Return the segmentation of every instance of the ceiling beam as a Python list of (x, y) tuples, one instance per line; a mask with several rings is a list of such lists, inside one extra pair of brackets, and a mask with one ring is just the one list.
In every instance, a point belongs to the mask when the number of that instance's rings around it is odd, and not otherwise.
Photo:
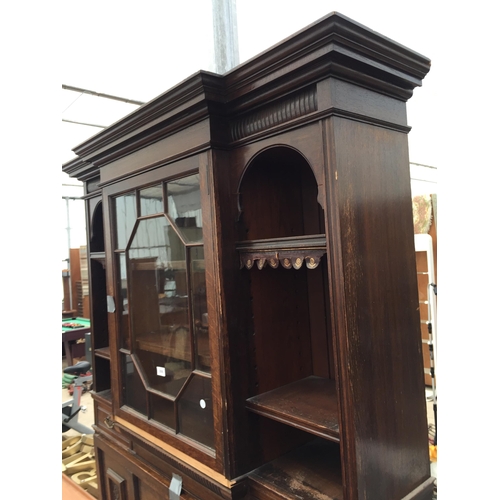
[(137, 105), (141, 105), (145, 103), (143, 102), (131, 99), (125, 98), (120, 97), (108, 94), (96, 92), (91, 90), (76, 87), (63, 84), (62, 87), (65, 90), (67, 90), (86, 94), (108, 99), (114, 100)]

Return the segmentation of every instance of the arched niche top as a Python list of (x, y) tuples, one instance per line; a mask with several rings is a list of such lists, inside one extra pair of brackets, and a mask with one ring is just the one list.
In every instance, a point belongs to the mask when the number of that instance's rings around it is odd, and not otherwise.
[(322, 179), (322, 168), (311, 165), (304, 155), (297, 149), (285, 144), (280, 144), (268, 147), (258, 152), (249, 160), (242, 173), (238, 186), (238, 195), (237, 199), (238, 205), (238, 212), (241, 217), (242, 210), (241, 193), (241, 188), (249, 171), (258, 164), (276, 161), (279, 162), (288, 162), (291, 164), (301, 164), (309, 169), (314, 176), (317, 189), (317, 201), (321, 206), (324, 211), (325, 207), (325, 200), (324, 185)]
[(279, 261), (283, 267), (299, 269), (304, 261), (311, 270), (315, 268), (326, 249), (324, 217), (324, 211), (318, 200), (318, 184), (314, 173), (306, 159), (295, 149), (285, 146), (277, 146), (261, 151), (251, 159), (242, 176), (239, 186), (239, 242), (237, 246), (240, 253), (241, 265), (250, 269), (255, 261), (260, 269), (266, 261), (274, 268)]

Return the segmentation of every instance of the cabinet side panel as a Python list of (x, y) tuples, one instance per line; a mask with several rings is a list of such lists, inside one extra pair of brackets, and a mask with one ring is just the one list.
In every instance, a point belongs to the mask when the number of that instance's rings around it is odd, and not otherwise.
[(344, 119), (338, 118), (334, 120), (337, 172), (336, 188), (341, 238), (347, 326), (346, 351), (349, 380), (341, 383), (351, 391), (353, 423), (355, 432), (358, 497), (368, 499), (400, 499), (429, 477), (426, 409), (420, 333), (412, 216), (407, 138), (404, 134)]

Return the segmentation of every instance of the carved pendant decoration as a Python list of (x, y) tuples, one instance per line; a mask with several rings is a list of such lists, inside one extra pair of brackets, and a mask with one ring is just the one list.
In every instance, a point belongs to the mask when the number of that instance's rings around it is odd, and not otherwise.
[(308, 269), (314, 269), (319, 265), (320, 259), (316, 259), (315, 257), (308, 257), (310, 258), (306, 259), (306, 265)]
[(279, 259), (277, 257), (273, 257), (268, 260), (269, 265), (274, 269), (276, 269), (279, 265)]
[(323, 233), (318, 235), (309, 235), (259, 240), (254, 240), (238, 242), (236, 246), (240, 256), (240, 269), (244, 268), (251, 269), (256, 261), (257, 263), (257, 268), (261, 270), (268, 265), (273, 269), (277, 269), (280, 265), (286, 269), (300, 269), (305, 262), (307, 269), (315, 269), (320, 263), (322, 257), (326, 252), (326, 237)]
[(298, 251), (289, 251), (277, 252), (273, 251), (268, 253), (262, 252), (249, 253), (245, 252), (240, 254), (240, 268), (250, 269), (256, 264), (258, 269), (261, 270), (268, 265), (273, 269), (277, 269), (280, 265), (286, 269), (300, 269), (305, 264), (308, 269), (315, 269), (320, 264), (321, 258), (326, 250)]
[(257, 261), (257, 266), (259, 270), (262, 270), (265, 266), (267, 262), (265, 258), (259, 258)]

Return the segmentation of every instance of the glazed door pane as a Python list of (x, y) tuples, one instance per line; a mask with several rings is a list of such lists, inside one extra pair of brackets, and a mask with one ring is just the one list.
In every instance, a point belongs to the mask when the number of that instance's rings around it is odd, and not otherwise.
[(120, 336), (119, 343), (121, 347), (130, 350), (129, 312), (128, 307), (128, 288), (126, 262), (126, 254), (123, 252), (116, 254), (117, 288), (119, 295), (117, 302), (117, 308), (116, 312), (118, 316)]
[(142, 189), (139, 191), (140, 205), (140, 215), (143, 216), (159, 214), (164, 212), (163, 205), (162, 184), (157, 185)]
[(186, 436), (194, 439), (209, 447), (214, 447), (213, 416), (213, 412), (211, 392), (211, 379), (206, 377), (195, 374), (190, 379), (185, 389), (179, 399), (180, 410), (179, 413), (179, 432)]
[[(115, 198), (115, 210), (118, 230), (117, 237), (116, 264), (120, 296), (120, 346), (128, 352), (122, 366), (123, 391), (122, 402), (152, 420), (208, 447), (213, 447), (213, 410), (211, 400), (210, 356), (202, 224), (201, 200), (198, 174), (139, 189), (135, 192)], [(138, 199), (139, 213), (135, 207)]]
[(122, 354), (121, 356), (122, 368), (122, 386), (123, 397), (122, 399), (124, 404), (143, 414), (147, 414), (147, 395), (146, 390), (141, 380), (131, 356)]
[(205, 267), (204, 252), (203, 247), (192, 247), (190, 250), (190, 280), (191, 290), (193, 319), (196, 355), (195, 361), (196, 365), (196, 369), (206, 372), (210, 372), (211, 366), (211, 361), (208, 338), (208, 319), (206, 290)]
[(172, 396), (176, 396), (192, 369), (192, 359), (189, 317), (189, 298), (187, 294), (186, 250), (183, 243), (171, 226), (167, 218), (163, 216), (145, 219), (139, 221), (127, 252), (129, 268), (131, 295), (131, 316), (133, 351), (137, 356), (148, 387)]
[(168, 209), (168, 213), (184, 241), (189, 242), (203, 242), (202, 229), (202, 221), (201, 200), (199, 184), (199, 174), (175, 180), (167, 183)]
[(135, 191), (121, 196), (119, 196), (114, 199), (116, 238), (115, 244), (115, 248), (120, 249), (124, 249), (126, 246), (134, 226), (137, 214)]

